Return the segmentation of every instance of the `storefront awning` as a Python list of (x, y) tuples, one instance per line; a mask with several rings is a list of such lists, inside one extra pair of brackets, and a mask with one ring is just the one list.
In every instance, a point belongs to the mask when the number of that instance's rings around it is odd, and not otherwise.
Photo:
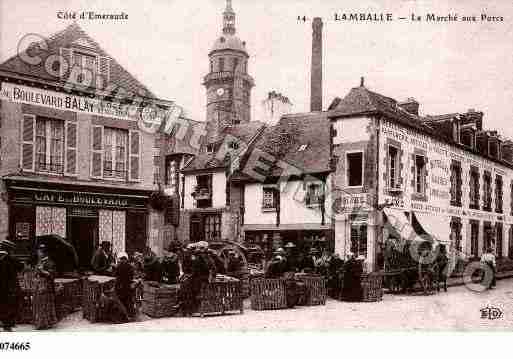
[(424, 231), (426, 233), (432, 237), (436, 241), (447, 244), (450, 243), (450, 239), (449, 235), (450, 231), (450, 221), (449, 217), (442, 215), (435, 215), (423, 213), (416, 212), (412, 212), (418, 222)]
[(383, 211), (386, 217), (385, 229), (388, 223), (388, 229), (393, 232), (403, 240), (420, 241), (425, 241), (425, 239), (421, 238), (415, 231), (410, 222), (403, 211), (389, 208), (384, 208)]

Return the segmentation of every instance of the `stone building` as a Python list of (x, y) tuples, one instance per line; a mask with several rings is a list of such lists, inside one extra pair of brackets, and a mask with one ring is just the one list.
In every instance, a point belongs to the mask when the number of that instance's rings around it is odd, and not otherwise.
[(60, 32), (30, 47), (24, 52), (9, 59), (0, 65), (1, 94), (0, 99), (1, 138), (0, 191), (0, 238), (8, 235), (16, 242), (18, 255), (29, 255), (35, 235), (57, 234), (69, 239), (77, 249), (81, 267), (88, 267), (93, 252), (101, 241), (111, 242), (115, 251), (141, 251), (148, 245), (158, 252), (162, 246), (160, 222), (161, 214), (149, 205), (150, 195), (158, 189), (159, 167), (161, 146), (154, 132), (141, 130), (138, 106), (130, 107), (134, 101), (164, 110), (168, 109), (172, 102), (159, 99), (128, 72), (74, 22)]

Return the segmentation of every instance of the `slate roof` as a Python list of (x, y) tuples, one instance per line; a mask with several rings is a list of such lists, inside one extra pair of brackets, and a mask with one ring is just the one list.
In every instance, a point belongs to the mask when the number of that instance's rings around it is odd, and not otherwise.
[[(292, 166), (303, 174), (311, 174), (322, 173), (330, 171), (330, 160), (331, 156), (330, 139), (330, 122), (327, 120), (328, 112), (311, 112), (306, 113), (283, 116), (276, 126), (269, 127), (261, 136), (255, 146), (259, 149)], [(274, 168), (270, 176), (279, 176), (282, 171), (278, 168)], [(304, 149), (300, 151), (302, 145)]]
[(37, 77), (38, 78), (51, 81), (64, 82), (59, 78), (55, 77), (47, 73), (45, 69), (44, 63), (47, 57), (53, 54), (59, 55), (61, 47), (67, 48), (71, 47), (80, 48), (85, 46), (87, 50), (90, 49), (99, 55), (110, 58), (110, 76), (109, 83), (122, 87), (126, 90), (138, 93), (141, 91), (145, 94), (143, 97), (157, 98), (146, 86), (145, 86), (126, 70), (113, 58), (102, 49), (97, 42), (93, 39), (76, 23), (72, 23), (63, 30), (51, 36), (47, 39), (48, 51), (42, 50), (38, 47), (27, 50), (31, 56), (41, 56), (42, 62), (38, 65), (31, 65), (26, 63), (17, 55), (10, 58), (0, 65), (0, 70), (4, 70)]
[(430, 128), (424, 124), (420, 117), (412, 114), (400, 107), (395, 99), (371, 91), (363, 86), (353, 88), (343, 99), (337, 99), (330, 107), (330, 118), (346, 116), (373, 114), (380, 113), (405, 125), (424, 131), (432, 132)]
[[(221, 138), (223, 139), (228, 135), (233, 136), (243, 143), (249, 144), (253, 137), (266, 125), (261, 122), (255, 121), (228, 127), (223, 130)], [(211, 153), (201, 152), (181, 171), (188, 172), (212, 169), (224, 169), (228, 164), (227, 162), (216, 159), (217, 152)]]

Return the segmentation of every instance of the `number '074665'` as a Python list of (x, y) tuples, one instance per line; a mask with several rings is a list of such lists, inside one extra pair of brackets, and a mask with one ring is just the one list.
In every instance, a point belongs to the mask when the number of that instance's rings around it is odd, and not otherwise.
[(19, 351), (30, 350), (31, 348), (30, 343), (28, 342), (0, 342), (0, 351)]

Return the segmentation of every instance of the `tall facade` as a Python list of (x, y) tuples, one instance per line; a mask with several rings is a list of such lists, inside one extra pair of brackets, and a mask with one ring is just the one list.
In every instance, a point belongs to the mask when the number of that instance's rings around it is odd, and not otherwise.
[(203, 82), (207, 95), (206, 119), (208, 123), (207, 130), (207, 142), (212, 143), (217, 141), (221, 132), (228, 126), (249, 122), (251, 107), (251, 90), (254, 85), (253, 79), (248, 73), (248, 61), (249, 57), (246, 47), (246, 43), (236, 35), (235, 18), (235, 13), (232, 7), (231, 0), (227, 0), (226, 8), (223, 13), (223, 27), (221, 36), (216, 40), (209, 54), (210, 69)]
[[(39, 56), (42, 60), (40, 64), (26, 64), (21, 56), (15, 56), (0, 65), (0, 121), (1, 125), (0, 204), (0, 237), (9, 236), (16, 244), (15, 253), (25, 258), (30, 255), (35, 237), (42, 235), (56, 234), (66, 238), (76, 247), (81, 267), (87, 268), (96, 247), (103, 241), (111, 242), (115, 252), (126, 251), (131, 254), (148, 246), (157, 252), (162, 245), (158, 226), (161, 215), (149, 205), (151, 194), (157, 190), (155, 159), (159, 159), (159, 146), (156, 135), (139, 129), (137, 115), (128, 113), (104, 88), (121, 89), (128, 93), (144, 93), (148, 102), (166, 109), (170, 102), (158, 99), (110, 56), (101, 49), (77, 24), (73, 24), (46, 40), (47, 49), (31, 49), (29, 56)], [(46, 59), (60, 53), (69, 63), (74, 64), (73, 71), (66, 73), (49, 72), (45, 66)], [(82, 80), (88, 77), (93, 80), (86, 86)], [(70, 83), (76, 84), (71, 90), (65, 86)]]

